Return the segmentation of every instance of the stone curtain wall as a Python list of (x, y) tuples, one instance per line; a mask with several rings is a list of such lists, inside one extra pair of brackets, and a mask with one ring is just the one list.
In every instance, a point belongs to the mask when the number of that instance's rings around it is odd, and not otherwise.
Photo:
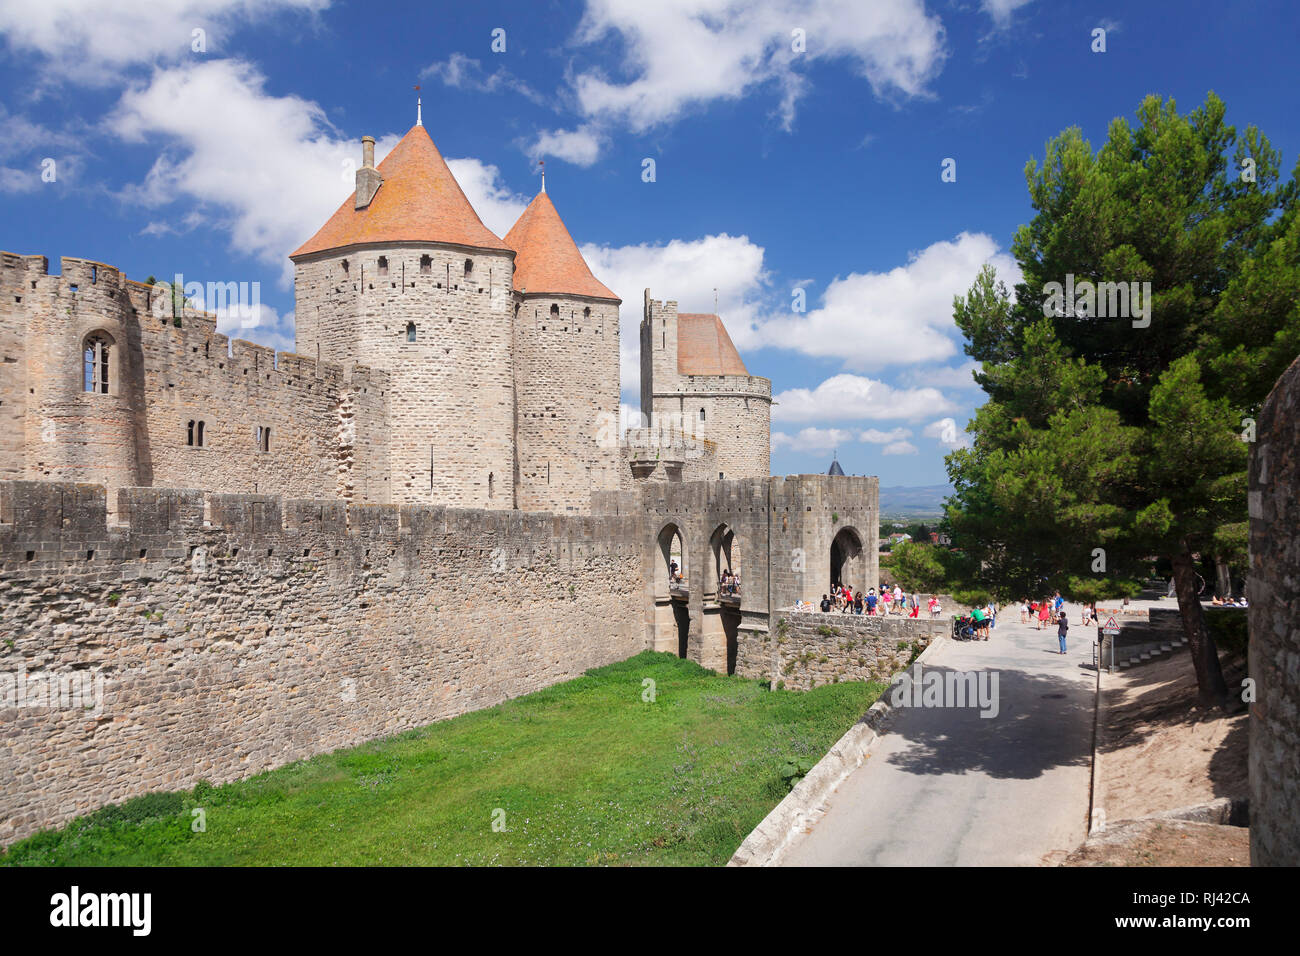
[(1251, 791), (1250, 826), (1252, 865), (1300, 866), (1300, 359), (1280, 378), (1261, 411), (1249, 466), (1250, 561), (1249, 594), (1249, 675), (1256, 683), (1256, 700), (1251, 705), (1249, 769)]
[(746, 654), (738, 664), (737, 672), (746, 676), (769, 679), (776, 666), (778, 679), (786, 689), (799, 690), (845, 681), (875, 681), (887, 683), (892, 675), (904, 669), (910, 661), (917, 642), (923, 646), (950, 633), (951, 622), (947, 616), (934, 620), (923, 618), (914, 619), (815, 612), (796, 612), (786, 607), (776, 613), (777, 621), (771, 635), (765, 635), (763, 640), (745, 645)]
[[(63, 258), (61, 275), (50, 276), (45, 258), (5, 255), (0, 273), (0, 344), (11, 359), (0, 372), (0, 473), (5, 477), (91, 482), (105, 485), (114, 509), (117, 488), (134, 486), (199, 487), (221, 492), (274, 492), (290, 496), (331, 497), (382, 502), (388, 500), (388, 375), (381, 371), (324, 363), (231, 339), (217, 332), (215, 317), (187, 309), (178, 321), (151, 313), (149, 286), (127, 280), (116, 268), (86, 260)], [(87, 393), (83, 386), (82, 344), (94, 332), (110, 336), (110, 394)], [(262, 453), (255, 438), (257, 427), (270, 428), (269, 450)], [(196, 422), (195, 445), (189, 445), (189, 422)], [(197, 422), (203, 422), (203, 444), (198, 445)]]
[(107, 525), (103, 489), (95, 485), (0, 481), (0, 675), (103, 676), (102, 710), (43, 706), (0, 708), (0, 842), (5, 843), (103, 805), (158, 789), (188, 788), (201, 779), (223, 782), (497, 703), (630, 656), (647, 646), (641, 600), (641, 525), (636, 517), (564, 517), (415, 506), (383, 506), (159, 489), (122, 489), (118, 506), (125, 525)]

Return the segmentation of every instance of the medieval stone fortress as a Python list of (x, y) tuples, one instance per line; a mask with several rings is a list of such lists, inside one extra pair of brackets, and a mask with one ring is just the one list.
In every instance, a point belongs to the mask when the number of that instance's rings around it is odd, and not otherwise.
[[(500, 702), (651, 648), (675, 653), (721, 672), (768, 678), (782, 667), (773, 629), (777, 610), (819, 595), (833, 579), (863, 590), (877, 580), (878, 494), (876, 478), (769, 475), (771, 382), (749, 374), (719, 315), (686, 313), (645, 293), (639, 341), (644, 424), (619, 435), (619, 298), (591, 273), (544, 186), (504, 238), (483, 226), (424, 127), (418, 121), (378, 167), (367, 136), (354, 194), (291, 257), (295, 267), (296, 355), (220, 335), (215, 318), (101, 263), (65, 257), (56, 276), (43, 256), (4, 254), (0, 283), (0, 593), (14, 666), (26, 673), (92, 672), (104, 689), (102, 701), (11, 726), (0, 744), (1, 843), (146, 791), (230, 779)], [(725, 570), (740, 575), (740, 593), (719, 593)]]

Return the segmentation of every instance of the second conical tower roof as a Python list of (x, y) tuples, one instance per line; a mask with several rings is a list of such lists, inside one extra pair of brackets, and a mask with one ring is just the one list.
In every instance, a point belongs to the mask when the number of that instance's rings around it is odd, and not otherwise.
[(532, 201), (505, 237), (506, 244), (516, 251), (514, 286), (517, 291), (533, 294), (569, 294), (621, 302), (618, 297), (594, 277), (546, 192), (542, 191)]

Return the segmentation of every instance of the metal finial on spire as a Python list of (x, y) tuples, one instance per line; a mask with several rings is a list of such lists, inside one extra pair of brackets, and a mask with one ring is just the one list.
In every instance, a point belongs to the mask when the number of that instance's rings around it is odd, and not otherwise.
[(718, 311), (718, 291), (715, 286), (714, 290), (715, 306), (715, 315)]
[(541, 192), (546, 192), (545, 179), (545, 161), (540, 159), (538, 164), (541, 169)]
[(419, 85), (415, 85), (413, 90), (417, 91), (417, 119), (416, 126), (422, 126), (422, 103), (421, 98), (418, 94), (421, 88)]

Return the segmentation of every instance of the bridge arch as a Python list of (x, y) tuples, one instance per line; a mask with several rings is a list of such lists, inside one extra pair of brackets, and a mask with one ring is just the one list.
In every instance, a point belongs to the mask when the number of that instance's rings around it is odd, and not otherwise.
[[(654, 559), (653, 645), (655, 650), (673, 652), (684, 659), (688, 656), (690, 629), (690, 614), (688, 602), (690, 581), (685, 534), (676, 522), (667, 522), (656, 536)], [(677, 570), (675, 575), (672, 568), (675, 563)]]

